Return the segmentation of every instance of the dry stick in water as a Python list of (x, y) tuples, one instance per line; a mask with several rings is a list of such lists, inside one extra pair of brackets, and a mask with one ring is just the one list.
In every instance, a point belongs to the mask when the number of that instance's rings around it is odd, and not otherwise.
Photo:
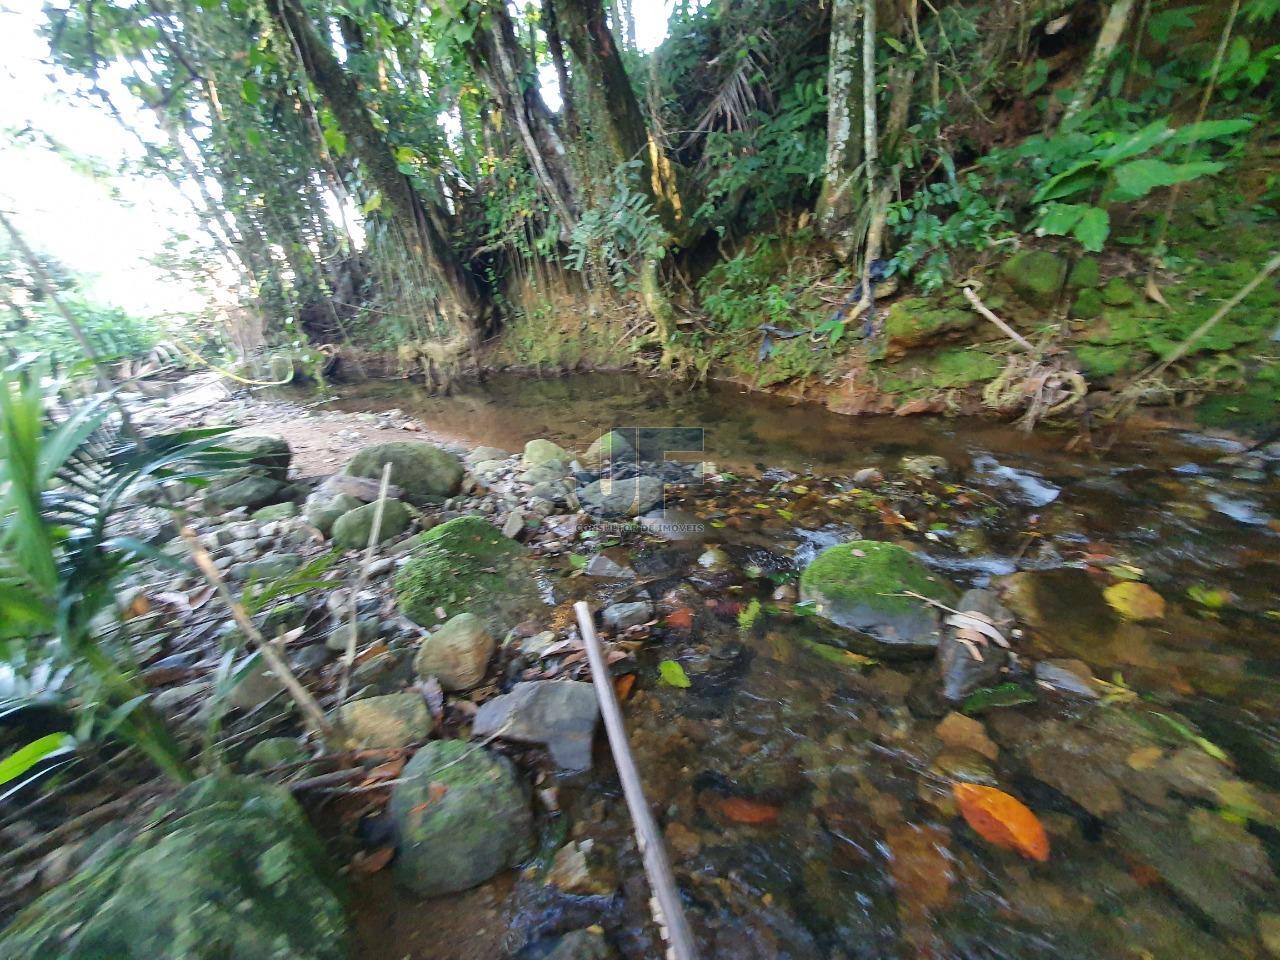
[(388, 462), (383, 465), (379, 492), (369, 536), (364, 554), (351, 591), (349, 610), (349, 628), (346, 647), (342, 662), (342, 669), (337, 700), (338, 710), (345, 703), (349, 688), (351, 672), (356, 658), (358, 638), (358, 619), (359, 593), (367, 581), (369, 567), (373, 559), (374, 550), (379, 540), (380, 532), (390, 479), (392, 464)]
[(1033, 346), (1023, 337), (988, 308), (970, 287), (964, 287), (963, 292), (966, 298), (974, 309), (982, 316), (994, 324), (1007, 336), (1028, 352), (1034, 352)]
[(264, 638), (240, 603), (234, 598), (208, 552), (199, 542), (192, 528), (184, 522), (180, 526), (179, 531), (200, 571), (212, 585), (240, 628), (261, 653), (268, 666), (300, 708), (313, 732), (323, 740), (331, 750), (338, 747), (335, 729), (316, 700), (299, 681), (278, 649)]
[(624, 722), (601, 647), (595, 632), (591, 611), (587, 603), (580, 601), (574, 607), (591, 669), (592, 679), (617, 770), (631, 816), (649, 884), (654, 896), (650, 906), (668, 948), (667, 960), (696, 960), (694, 940), (686, 918), (662, 839), (647, 802), (626, 734)]

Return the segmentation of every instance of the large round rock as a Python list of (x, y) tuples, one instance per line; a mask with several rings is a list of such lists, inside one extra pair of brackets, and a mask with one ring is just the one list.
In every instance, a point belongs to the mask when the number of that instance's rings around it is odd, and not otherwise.
[(464, 471), (463, 465), (457, 456), (429, 443), (418, 441), (399, 441), (372, 445), (361, 450), (347, 466), (346, 471), (350, 475), (377, 479), (381, 477), (384, 464), (391, 463), (391, 483), (401, 488), (410, 502), (430, 502), (453, 496), (459, 489)]
[(540, 600), (526, 547), (503, 535), (491, 524), (477, 516), (462, 516), (432, 528), (417, 539), (413, 553), (397, 575), (395, 585), (400, 611), (422, 626), (436, 626), (441, 620), (439, 610), (449, 617), (462, 612), (473, 612), (494, 635), (501, 635), (537, 610)]
[[(940, 643), (941, 616), (938, 608), (906, 593), (912, 593), (951, 605), (958, 593), (953, 586), (934, 574), (904, 548), (885, 542), (861, 540), (833, 546), (821, 552), (801, 576), (801, 598), (814, 604), (815, 612), (830, 622), (857, 633), (849, 638), (851, 646), (868, 647), (867, 652), (884, 656), (930, 656)], [(858, 642), (866, 637), (871, 643)]]
[(402, 782), (393, 789), (390, 807), (400, 841), (395, 867), (397, 882), (421, 896), (437, 896), (468, 889), (515, 865), (528, 856), (532, 848), (532, 818), (528, 798), (510, 761), (464, 741), (445, 740), (428, 743), (403, 769)]

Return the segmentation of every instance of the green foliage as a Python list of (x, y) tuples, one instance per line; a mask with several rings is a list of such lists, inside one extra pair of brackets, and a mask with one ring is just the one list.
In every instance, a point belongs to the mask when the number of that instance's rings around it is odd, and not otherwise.
[(1240, 137), (1254, 125), (1248, 118), (1202, 121), (1174, 129), (1166, 116), (1138, 126), (1126, 105), (1106, 101), (1062, 125), (1054, 134), (1029, 137), (1012, 150), (995, 152), (983, 160), (985, 165), (1021, 181), (1031, 193), (1030, 204), (1037, 210), (1029, 228), (1044, 234), (1073, 237), (1086, 251), (1101, 252), (1111, 233), (1110, 206), (1142, 199), (1154, 190), (1216, 174), (1224, 168), (1224, 161), (1207, 159), (1215, 148), (1229, 153)]
[(116, 533), (111, 522), (129, 495), (166, 481), (201, 482), (212, 473), (238, 463), (238, 455), (216, 449), (221, 430), (193, 430), (141, 439), (123, 435), (108, 398), (74, 405), (62, 420), (53, 416), (39, 369), (9, 367), (0, 378), (0, 640), (25, 649), (26, 659), (56, 638), (58, 656), (93, 680), (97, 692), (83, 691), (81, 702), (108, 714), (100, 734), (116, 730), (139, 746), (166, 773), (178, 780), (189, 778), (181, 748), (146, 705), (146, 694), (110, 650), (97, 620), (114, 605), (116, 585), (145, 558), (161, 559), (153, 549), (126, 534)]
[(572, 270), (581, 273), (591, 273), (604, 278), (616, 288), (625, 289), (631, 286), (643, 260), (662, 260), (665, 255), (666, 233), (657, 220), (648, 197), (634, 186), (634, 180), (642, 165), (636, 160), (623, 165), (612, 174), (609, 191), (603, 204), (584, 209), (570, 236), (569, 248), (564, 261)]

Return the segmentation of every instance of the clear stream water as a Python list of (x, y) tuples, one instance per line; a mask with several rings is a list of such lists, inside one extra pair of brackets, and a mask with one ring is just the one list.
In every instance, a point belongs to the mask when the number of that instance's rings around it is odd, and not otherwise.
[[(581, 446), (612, 426), (703, 428), (703, 458), (741, 475), (741, 482), (686, 489), (669, 505), (697, 514), (733, 562), (727, 571), (707, 571), (694, 562), (705, 544), (629, 543), (641, 584), (612, 589), (618, 597), (645, 591), (691, 608), (691, 626), (658, 626), (641, 654), (627, 721), (654, 808), (665, 828), (703, 955), (709, 958), (1055, 958), (1263, 958), (1280, 944), (1280, 522), (1278, 464), (1241, 461), (1236, 444), (1174, 432), (1133, 437), (1102, 458), (1065, 452), (1064, 436), (1023, 434), (990, 422), (847, 418), (722, 386), (700, 389), (621, 374), (549, 380), (499, 378), (442, 399), (384, 383), (345, 390), (332, 405), (347, 410), (405, 409), (441, 434), (516, 451), (534, 436)], [(920, 697), (931, 685), (927, 663), (886, 663), (860, 672), (816, 658), (802, 646), (820, 630), (787, 602), (787, 585), (818, 548), (856, 536), (903, 541), (961, 588), (1020, 581), (1022, 634), (1014, 643), (1024, 665), (1049, 657), (1077, 658), (1111, 684), (1105, 703), (1072, 699), (1024, 682), (1037, 701), (981, 711), (987, 742), (944, 743), (936, 730), (941, 716)], [(543, 818), (544, 854), (570, 838), (592, 838), (618, 867), (620, 895), (572, 898), (546, 888), (533, 868), (458, 897), (422, 904), (397, 894), (380, 874), (360, 891), (360, 957), (446, 960), (541, 955), (556, 932), (599, 923), (628, 960), (661, 955), (646, 916), (646, 891), (621, 797), (606, 756), (598, 753), (595, 773), (562, 789), (563, 814)], [(981, 839), (958, 814), (949, 787), (962, 779), (997, 785), (1036, 811), (1053, 845), (1047, 863), (1030, 860)], [(1165, 598), (1164, 616), (1143, 622), (1121, 619), (1101, 596), (1107, 585), (1138, 577)], [(944, 482), (904, 477), (896, 465), (904, 455), (946, 456), (955, 474)], [(660, 685), (655, 666), (660, 659), (678, 659), (693, 683), (687, 691)], [(856, 487), (850, 476), (868, 465), (882, 467), (890, 481)], [(565, 602), (589, 588), (583, 578), (564, 578)], [(765, 822), (743, 823), (739, 801), (749, 801)], [(740, 614), (756, 598), (763, 613), (745, 628)]]

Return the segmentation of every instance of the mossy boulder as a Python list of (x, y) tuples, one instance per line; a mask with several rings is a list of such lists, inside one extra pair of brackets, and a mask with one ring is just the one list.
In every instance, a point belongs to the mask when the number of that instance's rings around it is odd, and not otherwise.
[(336, 521), (345, 514), (362, 506), (363, 502), (358, 498), (345, 493), (331, 494), (324, 491), (317, 491), (309, 495), (304, 506), (304, 515), (309, 523), (326, 536), (330, 534)]
[[(376, 502), (359, 506), (345, 513), (333, 523), (332, 532), (334, 544), (344, 550), (363, 549), (367, 547), (378, 506)], [(383, 505), (383, 510), (379, 531), (379, 543), (395, 538), (408, 530), (412, 522), (412, 514), (403, 502), (389, 498)]]
[(1104, 303), (1109, 306), (1130, 306), (1136, 302), (1137, 294), (1133, 287), (1124, 278), (1114, 277), (1102, 288), (1101, 297)]
[(527, 469), (533, 468), (549, 462), (556, 461), (568, 462), (573, 457), (563, 448), (548, 439), (535, 439), (529, 441), (525, 446), (522, 457), (522, 466)]
[(477, 615), (494, 634), (501, 635), (536, 609), (540, 602), (527, 549), (517, 542), (502, 535), (492, 524), (477, 516), (461, 516), (431, 529), (418, 538), (412, 555), (398, 573), (395, 584), (399, 608), (409, 619), (428, 627), (440, 623), (437, 607), (448, 616), (469, 611)]
[(265, 960), (342, 960), (346, 955), (346, 920), (340, 883), (301, 809), (284, 788), (259, 781), (219, 776), (201, 780), (183, 789), (137, 830), (124, 830), (101, 846), (74, 877), (29, 905), (0, 936), (0, 955), (10, 960), (219, 960), (250, 957)]
[(401, 488), (409, 502), (425, 503), (438, 501), (458, 493), (464, 472), (462, 462), (457, 456), (425, 441), (395, 441), (368, 446), (361, 450), (346, 467), (346, 474), (380, 480), (384, 464), (391, 463), (391, 482)]
[(931, 656), (941, 639), (939, 608), (903, 593), (910, 592), (950, 605), (959, 593), (952, 585), (933, 573), (903, 547), (879, 541), (860, 540), (834, 546), (822, 551), (801, 575), (801, 598), (813, 603), (816, 614), (851, 633), (842, 635), (848, 645), (879, 656)]
[(1104, 309), (1104, 304), (1100, 293), (1097, 289), (1087, 288), (1080, 291), (1075, 298), (1072, 312), (1078, 319), (1095, 319), (1101, 315)]
[(461, 740), (440, 740), (427, 743), (405, 767), (391, 796), (390, 809), (400, 841), (394, 869), (397, 882), (420, 896), (438, 896), (471, 888), (512, 867), (529, 855), (533, 845), (532, 817), (527, 793), (509, 759)]
[(636, 453), (633, 445), (620, 431), (614, 430), (597, 438), (579, 458), (580, 462), (593, 470), (597, 470), (610, 463), (635, 461)]
[(263, 522), (268, 522), (286, 520), (297, 516), (299, 511), (297, 503), (292, 501), (285, 502), (266, 506), (254, 512), (253, 519)]
[(205, 489), (204, 504), (207, 510), (218, 512), (229, 511), (241, 508), (253, 511), (285, 499), (289, 496), (291, 488), (286, 484), (269, 476), (238, 470), (213, 482)]
[(1068, 278), (1068, 286), (1076, 289), (1091, 288), (1097, 287), (1101, 281), (1101, 268), (1097, 258), (1090, 256), (1084, 256), (1073, 267)]
[(366, 697), (350, 701), (342, 706), (337, 713), (337, 718), (350, 737), (364, 749), (398, 749), (427, 738), (431, 733), (433, 722), (423, 698), (417, 691)]
[(911, 298), (894, 303), (889, 309), (884, 324), (887, 355), (900, 355), (908, 350), (947, 338), (971, 329), (978, 323), (978, 317), (973, 311), (961, 308), (939, 308), (934, 302), (921, 298)]
[(1002, 272), (1020, 298), (1032, 306), (1047, 309), (1054, 305), (1067, 277), (1067, 261), (1056, 254), (1041, 250), (1027, 250), (1018, 253), (1003, 265)]
[(453, 617), (423, 640), (414, 659), (414, 670), (420, 678), (436, 677), (444, 689), (450, 691), (468, 690), (480, 684), (484, 678), (489, 660), (495, 648), (495, 643), (481, 620), (471, 613), (462, 613)]

